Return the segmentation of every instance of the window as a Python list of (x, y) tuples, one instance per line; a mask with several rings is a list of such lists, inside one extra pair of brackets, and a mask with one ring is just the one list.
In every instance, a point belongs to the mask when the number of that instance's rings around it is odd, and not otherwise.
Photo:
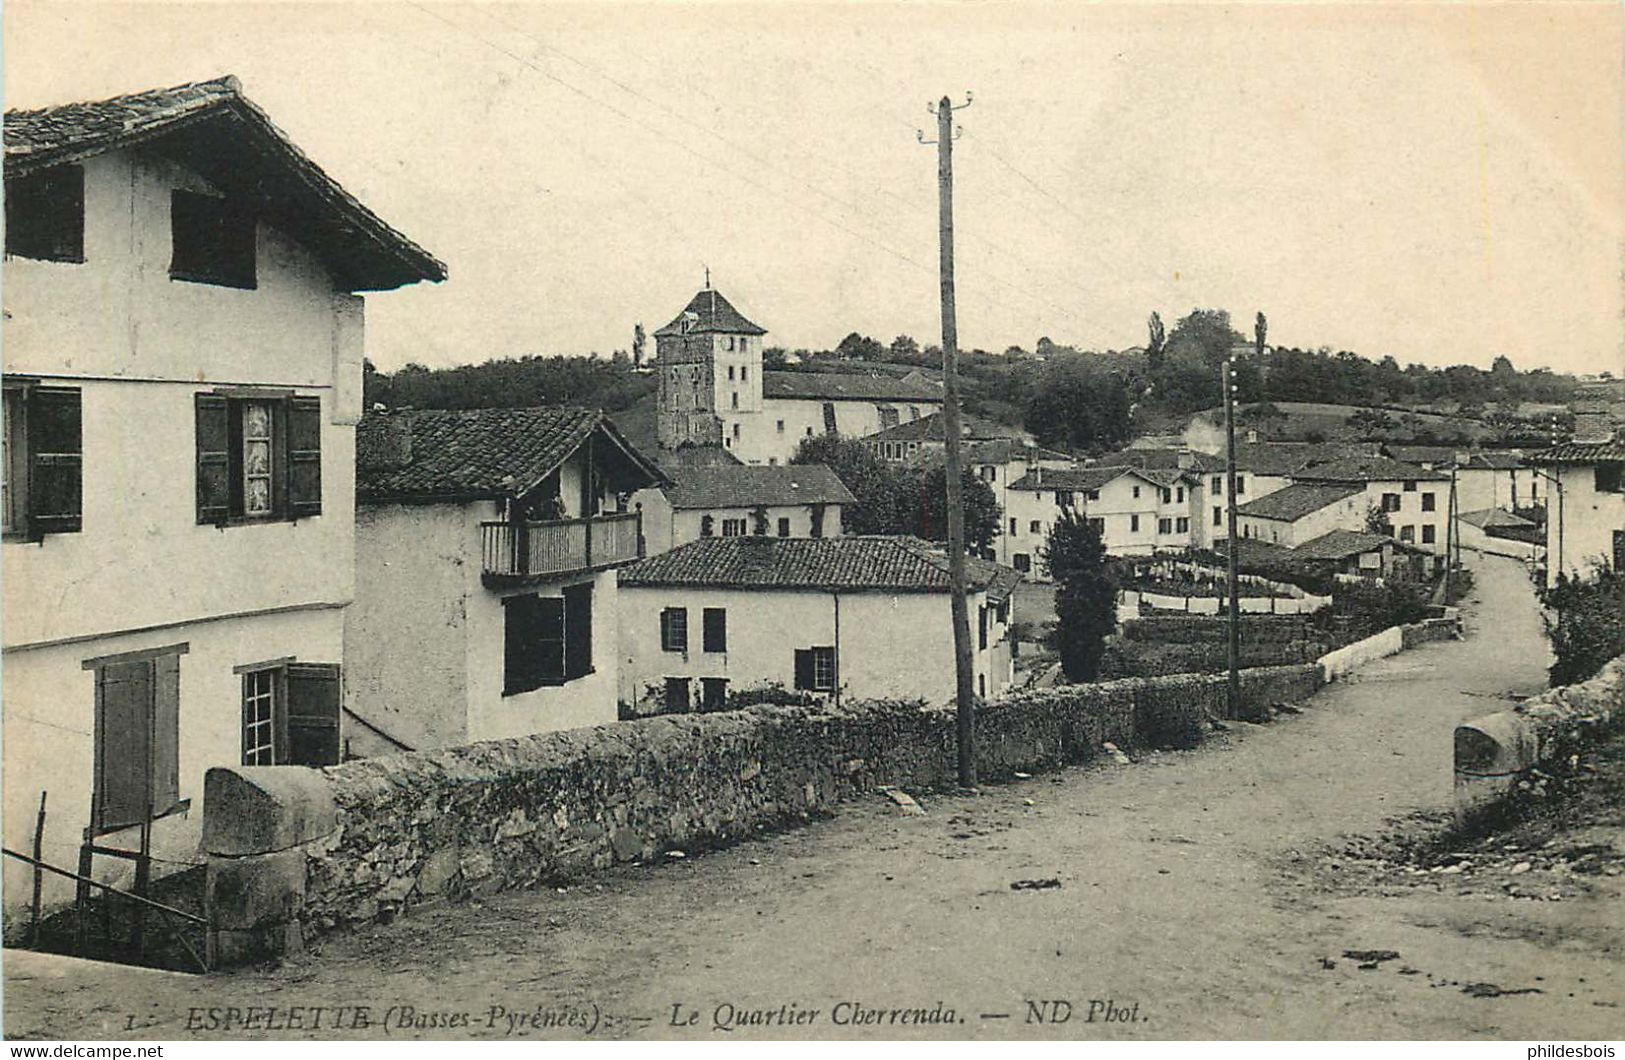
[(747, 536), (747, 520), (743, 518), (723, 518), (722, 523), (722, 537)]
[(777, 466), (778, 462), (778, 457), (769, 457), (768, 462), (768, 466)]
[[(730, 365), (727, 370), (727, 377), (729, 381), (733, 381), (735, 378), (735, 367)], [(729, 348), (732, 349), (732, 341), (730, 338), (729, 343)]]
[(1015, 537), (1018, 533), (1018, 520), (1014, 517), (1010, 517), (1009, 522), (1009, 534)]
[(809, 425), (805, 429), (805, 437), (812, 437), (814, 432), (813, 427)]
[[(730, 400), (731, 408), (737, 410), (739, 407), (739, 393), (736, 391), (730, 393)], [(735, 423), (733, 431), (735, 438), (739, 437), (739, 424)]]
[(1186, 499), (1186, 493), (1184, 485), (1176, 488), (1176, 503), (1184, 503)]
[(1238, 473), (1236, 480), (1236, 491), (1237, 497), (1246, 493), (1246, 481), (1244, 475)]
[(1039, 520), (1031, 520), (1029, 524), (1029, 532), (1032, 533), (1037, 534), (1042, 532), (1042, 522)]
[(701, 701), (702, 709), (708, 711), (716, 711), (726, 709), (729, 681), (725, 678), (701, 678)]
[(1139, 499), (1141, 495), (1141, 487), (1137, 485), (1131, 486), (1132, 492), (1132, 498)]
[(725, 653), (727, 648), (726, 610), (722, 608), (704, 608), (702, 614), (702, 648), (705, 653)]
[(1088, 527), (1095, 532), (1097, 536), (1104, 537), (1105, 529), (1105, 521), (1103, 517), (1093, 517), (1086, 520)]
[(700, 537), (709, 537), (714, 536), (715, 522), (714, 516), (710, 514), (706, 514), (701, 517), (700, 524)]
[(1066, 490), (1058, 490), (1055, 495), (1056, 505), (1070, 507), (1074, 502), (1074, 497), (1072, 491)]
[(997, 473), (996, 465), (983, 465), (981, 469), (983, 481), (992, 482), (996, 481)]
[(251, 212), (221, 197), (177, 190), (173, 192), (171, 205), (172, 251), (170, 274), (173, 279), (247, 289), (256, 288), (256, 220)]
[[(740, 366), (740, 379), (742, 383), (748, 381), (748, 366)], [(746, 342), (741, 338), (740, 347), (743, 351)]]
[(1159, 535), (1166, 535), (1172, 533), (1172, 520), (1169, 518), (1158, 518), (1158, 531)]
[(1423, 544), (1432, 544), (1436, 542), (1436, 526), (1432, 524), (1423, 524), (1421, 538)]
[(224, 525), (231, 521), (290, 519), (321, 514), (321, 398), (314, 396), (240, 396), (217, 393), (195, 394), (197, 491), (196, 519), (199, 524)]
[[(735, 338), (732, 336), (727, 336), (725, 340), (725, 349), (732, 352), (735, 348)], [(729, 377), (733, 379), (733, 372), (731, 367)]]
[(1416, 480), (1408, 480), (1403, 482), (1403, 486), (1402, 487), (1404, 492), (1416, 492), (1418, 487)]
[(21, 177), (8, 177), (5, 181), (5, 255), (59, 262), (83, 262), (84, 201), (83, 196), (83, 169), (76, 165), (65, 165)]
[(1172, 491), (1168, 488), (1161, 488), (1160, 495), (1161, 503), (1167, 504), (1172, 502)]
[(1212, 526), (1221, 526), (1223, 519), (1223, 509), (1216, 505), (1212, 510)]
[(822, 503), (810, 506), (810, 537), (815, 538), (822, 538), (825, 512), (825, 507)]
[(1188, 517), (1178, 517), (1176, 520), (1176, 533), (1185, 534), (1189, 532), (1189, 523), (1190, 521)]
[(1100, 491), (1097, 489), (1091, 489), (1086, 492), (1085, 496), (1087, 501), (1100, 501)]
[(7, 379), (4, 389), (3, 453), (0, 457), (0, 504), (3, 508), (3, 533), (39, 541), (45, 534), (79, 532), (82, 527), (82, 463), (81, 396), (78, 388), (46, 387)]
[(505, 628), (504, 695), (518, 694), (546, 686), (558, 686), (592, 672), (591, 628), (592, 616), (592, 585), (568, 586), (560, 597), (546, 597), (531, 593), (503, 599)]
[(93, 783), (90, 835), (101, 836), (181, 809), (178, 784), (179, 717), (178, 713), (180, 656), (188, 651), (186, 643), (167, 647), (83, 661), (83, 669), (94, 671), (95, 701)]
[(1140, 528), (1140, 516), (1137, 514), (1130, 514), (1130, 532), (1138, 532)]
[(1414, 542), (1416, 537), (1415, 526), (1411, 524), (1406, 524), (1399, 528), (1399, 540), (1403, 542)]
[(288, 660), (270, 664), (256, 664), (238, 668), (242, 681), (242, 762), (246, 765), (336, 765), (340, 760), (340, 667), (336, 664), (309, 664)]
[(978, 640), (979, 650), (987, 650), (989, 642), (989, 621), (988, 608), (984, 605), (980, 605), (978, 612)]
[(663, 652), (687, 652), (687, 608), (665, 608), (660, 615), (660, 626), (661, 648)]
[(786, 425), (783, 419), (776, 420), (776, 431), (781, 434), (785, 433)]
[(779, 538), (789, 538), (791, 535), (791, 520), (787, 517), (779, 517), (777, 521), (777, 533)]
[(897, 426), (900, 421), (899, 411), (895, 407), (878, 406), (880, 429), (885, 429)]
[(1222, 495), (1223, 491), (1223, 476), (1213, 476), (1211, 480), (1210, 490), (1216, 496)]
[(1424, 492), (1421, 496), (1421, 510), (1425, 512), (1431, 512), (1436, 510), (1436, 494), (1432, 492)]
[(1016, 553), (1012, 555), (1012, 566), (1019, 572), (1026, 573), (1031, 570), (1031, 564), (1030, 555), (1023, 553)]
[(835, 690), (835, 649), (831, 647), (816, 647), (807, 649), (797, 649), (794, 654), (794, 680), (796, 689), (803, 690), (831, 692)]
[(681, 713), (688, 712), (690, 708), (690, 680), (686, 677), (667, 677), (665, 681), (664, 710), (668, 713)]
[(1622, 464), (1599, 464), (1594, 469), (1594, 489), (1600, 493), (1619, 493), (1625, 490), (1622, 486)]
[(1400, 510), (1401, 498), (1399, 494), (1395, 493), (1384, 493), (1381, 497), (1381, 507), (1382, 511), (1392, 513)]

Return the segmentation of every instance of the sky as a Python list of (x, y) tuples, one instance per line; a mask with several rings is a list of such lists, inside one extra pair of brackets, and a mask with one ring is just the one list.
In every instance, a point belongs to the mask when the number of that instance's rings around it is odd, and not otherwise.
[(1522, 368), (1625, 374), (1625, 75), (1621, 7), (1615, 3), (1467, 4), (740, 4), (122, 3), (7, 0), (4, 6), (4, 90), (8, 109), (96, 98), (232, 73), (295, 143), (379, 214), (448, 264), (449, 280), (367, 297), (367, 354), (380, 368), (628, 348), (635, 323), (651, 331), (675, 317), (710, 272), (714, 285), (783, 347), (830, 348), (849, 332), (939, 342), (936, 170), (930, 99), (967, 100), (954, 149), (957, 303), (962, 348), (1032, 347), (1040, 336), (1094, 350), (1143, 344), (1149, 312), (1171, 323), (1195, 307), (1227, 308), (1244, 328), (1265, 311), (1271, 344), (1345, 349), (1407, 363), (1487, 365), (1502, 354)]

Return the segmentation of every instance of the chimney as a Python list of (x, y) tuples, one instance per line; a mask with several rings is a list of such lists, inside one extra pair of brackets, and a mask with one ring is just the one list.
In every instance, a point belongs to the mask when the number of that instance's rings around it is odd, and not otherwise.
[(1189, 447), (1182, 447), (1178, 450), (1176, 466), (1182, 470), (1187, 470), (1194, 469), (1195, 465), (1195, 458), (1193, 453)]

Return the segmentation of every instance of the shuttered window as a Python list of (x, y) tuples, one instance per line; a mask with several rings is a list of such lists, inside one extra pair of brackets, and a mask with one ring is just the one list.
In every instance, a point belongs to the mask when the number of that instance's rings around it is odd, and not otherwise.
[(95, 723), (91, 834), (102, 835), (168, 814), (178, 806), (179, 680), (180, 656), (186, 649), (185, 644), (166, 649), (86, 662), (85, 667), (95, 672)]
[(726, 610), (721, 608), (704, 608), (702, 616), (702, 633), (703, 651), (709, 653), (723, 653), (727, 651)]
[(835, 653), (833, 647), (816, 647), (807, 649), (796, 649), (794, 659), (794, 674), (795, 688), (799, 690), (822, 691), (833, 691), (835, 687)]
[(33, 259), (75, 263), (84, 261), (83, 239), (84, 221), (83, 168), (77, 165), (64, 165), (26, 176), (5, 178), (5, 251), (6, 255)]
[(504, 695), (518, 694), (545, 686), (562, 684), (565, 679), (565, 600), (560, 597), (546, 597), (530, 594), (505, 598), (503, 602), (505, 617)]
[(593, 673), (592, 625), (593, 603), (593, 587), (590, 583), (565, 588), (563, 592), (565, 649), (564, 654), (564, 679), (568, 681)]
[(5, 532), (38, 540), (46, 534), (76, 532), (82, 530), (82, 454), (81, 397), (79, 389), (10, 383), (5, 388), (4, 455), (3, 459)]
[(195, 394), (196, 521), (204, 525), (224, 525), (237, 521), (293, 519), (321, 514), (321, 399), (316, 396), (264, 396), (255, 394), (201, 393)]
[(729, 681), (724, 678), (701, 678), (701, 705), (703, 710), (710, 711), (718, 711), (726, 709)]
[(340, 740), (341, 670), (338, 664), (288, 662), (242, 670), (242, 748), (244, 765), (300, 765), (316, 767), (338, 764), (342, 757)]
[(666, 712), (673, 713), (687, 712), (690, 708), (690, 680), (686, 677), (665, 679), (664, 708)]

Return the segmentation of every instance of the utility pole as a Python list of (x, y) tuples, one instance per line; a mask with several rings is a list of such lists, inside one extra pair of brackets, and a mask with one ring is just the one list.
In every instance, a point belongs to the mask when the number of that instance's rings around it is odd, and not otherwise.
[[(965, 555), (960, 418), (957, 372), (957, 333), (954, 280), (952, 143), (956, 136), (952, 111), (971, 105), (971, 95), (967, 91), (965, 104), (956, 109), (947, 95), (928, 108), (937, 116), (940, 247), (940, 287), (944, 388), (943, 416), (946, 452), (946, 493), (953, 635), (955, 651), (957, 766), (959, 785), (970, 788), (976, 784), (973, 665), (968, 614)], [(920, 143), (931, 143), (919, 132)]]
[(1459, 543), (1459, 532), (1457, 528), (1457, 462), (1452, 459), (1449, 491), (1447, 505), (1447, 534), (1445, 558), (1444, 591), (1443, 604), (1449, 606), (1455, 564), (1457, 559), (1457, 547)]
[(1228, 709), (1230, 717), (1242, 718), (1239, 673), (1239, 594), (1236, 486), (1237, 481), (1234, 410), (1235, 387), (1234, 382), (1235, 356), (1232, 348), (1223, 366), (1221, 377), (1223, 390), (1226, 439), (1227, 549), (1228, 599), (1227, 605), (1228, 625), (1227, 633)]

